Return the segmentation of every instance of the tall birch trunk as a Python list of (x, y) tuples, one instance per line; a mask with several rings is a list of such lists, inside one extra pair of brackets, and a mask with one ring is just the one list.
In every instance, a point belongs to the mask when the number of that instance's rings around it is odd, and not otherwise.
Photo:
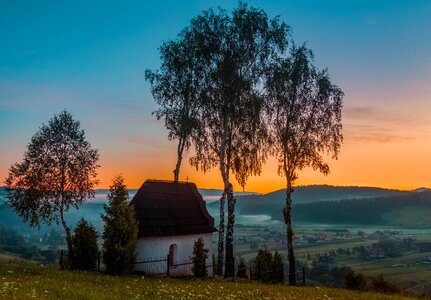
[(180, 138), (177, 149), (177, 162), (174, 171), (173, 170), (174, 176), (174, 182), (178, 182), (179, 180), (179, 174), (181, 165), (185, 142), (184, 140)]
[(287, 226), (287, 247), (288, 251), (289, 269), (289, 273), (288, 280), (290, 285), (296, 285), (296, 271), (295, 258), (293, 246), (293, 240), (294, 234), (292, 224), (292, 197), (293, 189), (289, 183), (286, 190), (286, 205), (283, 211), (284, 213), (284, 219)]
[(220, 199), (220, 219), (218, 235), (218, 248), (217, 269), (217, 274), (219, 275), (223, 275), (224, 255), (224, 221), (225, 209), (224, 211), (225, 203), (225, 193), (224, 191)]
[(225, 278), (229, 278), (234, 277), (235, 271), (234, 259), (233, 250), (233, 239), (234, 227), (235, 215), (234, 211), (235, 203), (235, 199), (233, 193), (233, 189), (231, 183), (227, 181), (227, 186), (225, 189), (227, 197), (228, 205), (228, 220), (226, 236), (226, 253), (225, 274)]
[(61, 205), (60, 212), (60, 216), (62, 225), (66, 234), (66, 238), (68, 249), (68, 257), (70, 258), (72, 254), (73, 249), (72, 246), (72, 240), (71, 231), (66, 222), (64, 218), (64, 214), (63, 205)]
[[(234, 268), (233, 245), (233, 240), (234, 212), (235, 198), (234, 200), (232, 185), (229, 181), (229, 167), (226, 161), (228, 161), (230, 157), (226, 157), (226, 148), (228, 140), (228, 121), (225, 117), (223, 124), (223, 133), (220, 150), (220, 170), (224, 185), (224, 195), (226, 196), (228, 204), (228, 222), (226, 230), (225, 251), (225, 272), (224, 277), (226, 278), (234, 276)], [(224, 225), (224, 214), (223, 216), (223, 227)], [(220, 221), (222, 223), (222, 217)], [(219, 234), (219, 239), (221, 236)]]

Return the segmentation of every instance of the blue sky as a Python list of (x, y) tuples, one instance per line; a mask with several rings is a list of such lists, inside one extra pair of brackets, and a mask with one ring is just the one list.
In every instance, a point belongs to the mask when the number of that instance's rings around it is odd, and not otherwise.
[[(0, 1), (0, 162), (0, 177), (4, 178), (11, 163), (19, 160), (29, 139), (41, 124), (63, 109), (69, 110), (82, 124), (91, 142), (102, 150), (102, 173), (121, 172), (135, 184), (132, 178), (157, 177), (170, 177), (174, 159), (174, 145), (167, 141), (163, 124), (154, 120), (150, 113), (156, 108), (144, 78), (145, 68), (156, 69), (160, 63), (157, 49), (163, 41), (173, 38), (195, 16), (203, 10), (219, 6), (231, 11), (238, 1), (188, 1)], [(298, 43), (305, 42), (314, 51), (317, 66), (328, 68), (332, 78), (346, 93), (344, 114), (347, 160), (339, 160), (348, 165), (351, 145), (357, 147), (390, 145), (410, 143), (413, 150), (430, 145), (413, 146), (416, 140), (423, 142), (430, 133), (431, 73), (431, 1), (420, 0), (410, 1), (392, 0), (356, 1), (350, 0), (286, 1), (248, 1), (250, 5), (263, 8), (271, 18), (279, 14), (281, 19), (291, 26), (294, 40)], [(146, 172), (151, 166), (150, 161), (159, 163), (161, 171)], [(373, 184), (360, 178), (352, 178), (348, 183)], [(218, 180), (203, 181), (202, 185), (219, 185)], [(186, 168), (186, 173), (195, 178), (202, 176)], [(121, 162), (120, 157), (127, 157), (130, 161)], [(374, 185), (392, 185), (378, 182)], [(319, 177), (309, 179), (323, 181)], [(399, 147), (392, 151), (401, 151)]]

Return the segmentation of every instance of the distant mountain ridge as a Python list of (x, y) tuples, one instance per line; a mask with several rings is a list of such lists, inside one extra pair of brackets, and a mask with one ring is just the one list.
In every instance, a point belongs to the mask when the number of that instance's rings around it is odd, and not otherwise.
[[(293, 217), (295, 222), (323, 224), (345, 224), (349, 222), (356, 224), (402, 224), (431, 226), (431, 219), (425, 217), (424, 212), (431, 212), (431, 189), (423, 188), (407, 191), (368, 187), (340, 187), (324, 185), (315, 185), (311, 186), (298, 186), (293, 194)], [(237, 216), (248, 217), (266, 216), (266, 220), (283, 222), (282, 211), (285, 204), (285, 189), (262, 195), (251, 195), (237, 196), (236, 211)], [(207, 205), (210, 212), (217, 218), (219, 209), (219, 202), (214, 202)]]
[[(293, 194), (293, 216), (295, 222), (300, 222), (320, 224), (344, 224), (348, 222), (355, 224), (403, 224), (411, 226), (431, 226), (431, 219), (427, 216), (431, 215), (431, 190), (427, 188), (421, 188), (409, 191), (405, 191), (368, 187), (340, 187), (324, 185), (314, 185), (310, 186), (298, 186)], [(281, 189), (267, 194), (259, 194), (250, 192), (236, 193), (236, 213), (237, 219), (236, 224), (244, 224), (249, 223), (267, 225), (273, 222), (282, 222), (282, 210), (285, 204), (285, 190)], [(79, 210), (71, 209), (67, 214), (66, 219), (72, 224), (76, 223), (81, 217), (85, 217), (91, 223), (100, 229), (102, 225), (100, 215), (103, 211), (103, 206), (107, 201), (106, 197), (110, 190), (105, 189), (96, 190), (96, 199), (88, 201), (81, 206)], [(19, 216), (6, 203), (6, 194), (4, 187), (0, 187), (0, 225), (17, 227), (23, 230), (28, 229), (28, 225), (23, 223)], [(207, 202), (208, 211), (217, 221), (219, 213), (219, 200), (222, 190), (214, 189), (198, 189)], [(136, 193), (137, 189), (130, 189), (130, 198)]]
[[(401, 195), (407, 195), (411, 191), (405, 191), (370, 187), (348, 186), (313, 185), (312, 185), (307, 186), (300, 186), (296, 187), (292, 195), (293, 201), (293, 205), (323, 201), (333, 201), (351, 199), (363, 199)], [(262, 210), (263, 203), (265, 206), (264, 210), (270, 210), (278, 209), (284, 205), (285, 193), (285, 189), (281, 189), (276, 191), (261, 195), (249, 195), (237, 196), (236, 208), (239, 212), (249, 214)], [(211, 203), (210, 206), (218, 206), (218, 203)]]
[[(395, 195), (404, 194), (411, 192), (420, 192), (429, 190), (431, 189), (423, 187), (409, 191), (405, 191), (371, 187), (347, 186), (313, 185), (306, 186), (297, 186), (293, 195), (293, 204), (307, 203), (321, 201), (331, 201), (347, 199), (356, 199), (391, 196)], [(285, 189), (281, 189), (266, 194), (262, 194), (255, 192), (235, 192), (237, 203), (236, 207), (240, 210), (246, 200), (247, 202), (247, 207), (260, 206), (264, 200), (266, 205), (274, 205), (278, 206), (279, 202), (285, 198)], [(218, 201), (224, 190), (216, 189), (198, 188), (205, 201), (211, 202)], [(105, 202), (110, 189), (95, 189), (95, 199), (91, 202)], [(5, 190), (5, 186), (0, 186), (0, 204), (5, 202), (7, 194)], [(129, 189), (129, 196), (132, 198), (136, 193), (138, 189)], [(216, 202), (210, 205), (217, 205)]]
[[(215, 189), (199, 188), (199, 191), (205, 200), (210, 202), (212, 201), (219, 200), (224, 190), (219, 189)], [(95, 199), (89, 201), (96, 202), (106, 202), (107, 198), (106, 197), (109, 193), (109, 189), (95, 189)], [(0, 204), (6, 201), (7, 192), (5, 190), (6, 186), (0, 186)], [(248, 195), (261, 195), (256, 192), (235, 192), (234, 194), (237, 196)], [(128, 189), (129, 197), (132, 198), (137, 193), (138, 189)]]

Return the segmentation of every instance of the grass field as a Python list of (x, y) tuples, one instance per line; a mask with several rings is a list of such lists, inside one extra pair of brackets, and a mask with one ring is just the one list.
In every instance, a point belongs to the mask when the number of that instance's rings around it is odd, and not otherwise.
[(25, 259), (21, 258), (20, 257), (13, 254), (1, 253), (0, 251), (0, 264), (11, 263), (20, 263), (27, 262)]
[(122, 278), (91, 272), (65, 271), (22, 263), (18, 264), (0, 264), (0, 298), (11, 299), (28, 299), (32, 298), (41, 299), (163, 299), (377, 299), (410, 299), (399, 295), (386, 295), (371, 293), (363, 293), (339, 289), (334, 289), (311, 287), (293, 287), (245, 282), (227, 282), (221, 279), (194, 280), (163, 278), (153, 278), (138, 276), (129, 276)]

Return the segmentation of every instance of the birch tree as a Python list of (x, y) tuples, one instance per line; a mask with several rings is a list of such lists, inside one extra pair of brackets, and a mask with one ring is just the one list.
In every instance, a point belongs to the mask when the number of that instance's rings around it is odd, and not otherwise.
[(191, 143), (191, 136), (199, 127), (198, 118), (200, 110), (200, 89), (202, 85), (202, 65), (196, 52), (195, 43), (190, 37), (191, 33), (186, 28), (175, 39), (164, 42), (160, 48), (161, 68), (156, 71), (146, 70), (146, 79), (151, 83), (151, 91), (154, 98), (159, 105), (159, 109), (154, 112), (158, 120), (164, 119), (165, 125), (169, 132), (168, 135), (169, 140), (177, 140), (177, 160), (174, 171), (174, 181), (178, 182), (184, 151), (190, 147)]
[(292, 194), (294, 190), (294, 184), (298, 177), (298, 172), (307, 167), (311, 167), (326, 175), (330, 173), (329, 166), (324, 159), (329, 156), (336, 159), (343, 139), (341, 119), (342, 100), (344, 95), (341, 89), (332, 83), (327, 70), (319, 71), (313, 64), (313, 53), (304, 46), (298, 47), (292, 45), (289, 56), (275, 60), (268, 74), (266, 85), (267, 107), (267, 118), (270, 125), (272, 149), (278, 159), (278, 173), (286, 178), (286, 196), (283, 214), (287, 229), (287, 242), (289, 266), (289, 284), (295, 284), (295, 259), (293, 245), (294, 233), (292, 223)]
[(78, 208), (86, 199), (94, 198), (94, 188), (98, 182), (96, 178), (99, 158), (98, 152), (86, 139), (84, 131), (80, 127), (79, 121), (75, 121), (70, 113), (64, 111), (50, 119), (47, 125), (43, 124), (33, 137), (28, 145), (22, 163), (16, 163), (9, 168), (9, 176), (5, 179), (8, 202), (23, 219), (35, 227), (39, 226), (42, 221), (49, 225), (54, 222), (63, 226), (70, 256), (73, 252), (70, 228), (65, 219), (65, 213), (72, 207)]
[[(224, 186), (224, 191), (220, 201), (220, 214), (218, 256), (218, 267), (219, 273), (224, 260), (224, 249), (226, 254), (225, 263), (225, 278), (234, 276), (233, 238), (235, 214), (235, 201), (231, 179), (231, 175), (235, 174), (238, 181), (244, 187), (249, 175), (258, 175), (266, 157), (265, 145), (266, 129), (261, 117), (264, 101), (261, 90), (265, 70), (271, 57), (284, 50), (287, 45), (288, 26), (277, 19), (269, 19), (264, 11), (246, 5), (240, 2), (237, 8), (230, 14), (223, 10), (209, 10), (192, 20), (190, 28), (198, 49), (197, 53), (205, 63), (203, 87), (201, 94), (202, 112), (200, 119), (200, 133), (193, 136), (195, 156), (190, 159), (192, 165), (205, 172), (218, 165)], [(225, 198), (227, 199), (228, 220), (224, 245), (224, 214)]]

